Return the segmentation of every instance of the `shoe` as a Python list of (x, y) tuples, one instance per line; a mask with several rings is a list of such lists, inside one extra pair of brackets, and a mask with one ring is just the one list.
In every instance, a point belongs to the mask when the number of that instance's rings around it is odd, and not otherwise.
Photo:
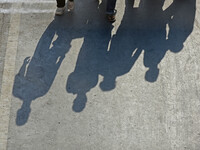
[(68, 11), (72, 11), (74, 8), (74, 1), (70, 1), (68, 0), (67, 3), (67, 7)]
[(107, 20), (112, 23), (116, 21), (116, 16), (117, 10), (114, 10), (114, 13), (110, 14), (109, 13), (105, 16), (107, 16)]
[(55, 14), (58, 15), (63, 15), (65, 10), (65, 7), (57, 7)]

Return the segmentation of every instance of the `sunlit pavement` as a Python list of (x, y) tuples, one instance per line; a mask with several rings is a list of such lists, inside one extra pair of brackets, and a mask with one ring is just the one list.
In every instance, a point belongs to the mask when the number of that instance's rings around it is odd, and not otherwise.
[(99, 2), (95, 0), (76, 0), (74, 12), (67, 12), (62, 16), (55, 16), (56, 2), (52, 0), (0, 0), (0, 150), (125, 150), (200, 150), (200, 144), (200, 10), (200, 1), (194, 0), (137, 0), (133, 1), (125, 0), (118, 0), (116, 8), (118, 12), (116, 17), (117, 21), (112, 24), (107, 21), (105, 15), (105, 1)]

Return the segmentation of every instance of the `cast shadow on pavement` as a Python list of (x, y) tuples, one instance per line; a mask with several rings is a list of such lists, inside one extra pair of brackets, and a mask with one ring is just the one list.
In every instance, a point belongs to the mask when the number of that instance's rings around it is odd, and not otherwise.
[[(99, 5), (98, 1), (94, 0), (91, 3), (91, 0), (88, 0), (83, 2), (79, 2), (76, 6), (76, 11), (72, 13), (67, 13), (63, 16), (55, 17), (53, 21), (49, 25), (43, 34), (38, 43), (35, 51), (33, 56), (25, 58), (23, 64), (18, 72), (15, 77), (13, 89), (13, 95), (23, 101), (21, 108), (17, 111), (16, 124), (20, 126), (24, 125), (28, 120), (31, 110), (31, 105), (32, 101), (47, 94), (54, 80), (58, 70), (65, 56), (70, 49), (71, 45), (71, 40), (79, 38), (84, 37), (84, 39), (98, 39), (103, 37), (94, 37), (89, 33), (95, 32), (99, 32), (99, 30), (96, 30), (96, 25), (101, 24), (102, 31), (102, 35), (107, 38), (106, 42), (110, 40), (110, 33), (108, 33), (108, 36), (103, 34), (107, 33), (108, 28), (111, 33), (112, 25), (105, 21), (105, 2)], [(89, 50), (91, 46), (86, 44)], [(93, 57), (97, 56), (95, 52)], [(91, 80), (95, 78), (90, 78), (91, 82), (94, 82)], [(55, 36), (58, 38), (54, 41)], [(87, 10), (88, 7), (92, 9)], [(103, 46), (106, 43), (102, 43)]]
[[(162, 9), (165, 0), (141, 0), (138, 8), (132, 9), (133, 1), (129, 1), (127, 0), (125, 10), (124, 16), (115, 36), (113, 38), (111, 43), (111, 47), (108, 54), (110, 62), (105, 66), (109, 66), (110, 73), (107, 71), (102, 74), (106, 80), (104, 84), (104, 82), (100, 85), (103, 90), (109, 90), (107, 85), (114, 85), (115, 78), (129, 72), (132, 67), (143, 50), (144, 54), (144, 60), (143, 58), (144, 65), (148, 70), (145, 75), (145, 79), (149, 82), (154, 82), (157, 80), (159, 73), (158, 65), (161, 61), (165, 55), (168, 50), (175, 53), (181, 51), (183, 47), (183, 44), (192, 31), (194, 22), (195, 12), (195, 8), (196, 0), (176, 0), (165, 10)], [(169, 31), (167, 34), (166, 29), (167, 24), (169, 27)]]
[[(111, 39), (111, 45), (108, 50), (108, 43), (110, 39), (110, 29), (104, 27), (98, 26), (84, 37), (84, 42), (79, 54), (75, 70), (68, 78), (66, 90), (70, 93), (77, 94), (75, 101), (74, 99), (73, 110), (76, 112), (81, 112), (85, 107), (87, 100), (86, 93), (98, 84), (98, 75), (103, 75), (103, 80), (99, 85), (102, 91), (109, 91), (115, 88), (116, 84), (116, 78), (129, 72), (142, 52), (144, 50), (144, 66), (148, 68), (148, 70), (145, 75), (145, 79), (149, 82), (154, 82), (157, 80), (159, 73), (158, 65), (165, 55), (168, 50), (172, 52), (176, 53), (182, 50), (183, 44), (192, 31), (194, 22), (196, 0), (175, 0), (167, 9), (163, 10), (162, 8), (165, 1), (161, 0), (152, 1), (146, 0), (141, 0), (140, 3), (139, 8), (133, 9), (133, 5), (134, 1), (126, 1), (125, 13), (116, 34)], [(169, 27), (169, 31), (167, 34), (166, 28), (167, 24)]]
[[(150, 0), (141, 0), (139, 8), (132, 8), (133, 2), (126, 0), (126, 6), (124, 16), (115, 36), (111, 37), (113, 26), (106, 21), (104, 16), (105, 8), (105, 4), (98, 5), (96, 1), (87, 0), (79, 4), (81, 7), (75, 11), (73, 15), (67, 14), (62, 17), (56, 17), (50, 24), (40, 39), (34, 54), (31, 59), (26, 58), (19, 72), (15, 77), (13, 89), (13, 95), (23, 101), (21, 108), (17, 111), (16, 124), (20, 126), (25, 124), (28, 120), (31, 110), (31, 102), (44, 95), (48, 92), (53, 82), (59, 68), (66, 54), (70, 49), (70, 44), (73, 39), (83, 37), (84, 41), (79, 53), (74, 71), (68, 76), (67, 80), (66, 89), (68, 93), (72, 93), (77, 95), (73, 103), (72, 111), (81, 112), (85, 107), (87, 102), (87, 98), (86, 94), (97, 85), (99, 75), (103, 75), (103, 80), (99, 85), (102, 91), (110, 91), (116, 87), (116, 78), (129, 72), (140, 55), (144, 50), (144, 65), (150, 69), (145, 74), (145, 79), (150, 82), (154, 82), (158, 79), (159, 71), (158, 66), (167, 51), (178, 52), (182, 50), (183, 44), (192, 31), (194, 22), (196, 0), (175, 0), (166, 10), (162, 10), (164, 0), (148, 1)], [(53, 47), (50, 46), (56, 33), (57, 38), (53, 43)], [(167, 23), (169, 27), (169, 33), (165, 32)], [(110, 49), (108, 45), (111, 40)]]

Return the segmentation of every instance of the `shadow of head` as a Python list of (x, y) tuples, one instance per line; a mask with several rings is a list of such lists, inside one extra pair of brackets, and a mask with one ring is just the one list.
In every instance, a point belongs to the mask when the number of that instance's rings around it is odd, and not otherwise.
[(77, 94), (77, 96), (74, 101), (73, 104), (72, 108), (74, 112), (79, 112), (83, 111), (84, 107), (85, 108), (87, 100), (86, 94)]
[(148, 68), (150, 69), (146, 72), (145, 77), (145, 79), (149, 82), (155, 82), (157, 79), (159, 74), (159, 70), (156, 66), (155, 68)]
[(28, 104), (23, 103), (22, 107), (17, 111), (16, 123), (19, 127), (20, 126), (24, 125), (27, 121), (29, 117), (29, 115), (31, 111), (30, 104), (26, 105)]
[(116, 86), (116, 77), (109, 75), (111, 76), (106, 76), (104, 77), (102, 82), (99, 84), (101, 85), (99, 85), (102, 91), (109, 91), (113, 90)]

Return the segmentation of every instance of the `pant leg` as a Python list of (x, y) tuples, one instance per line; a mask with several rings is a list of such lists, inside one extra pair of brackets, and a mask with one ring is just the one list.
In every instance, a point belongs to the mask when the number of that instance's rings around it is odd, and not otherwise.
[(107, 14), (111, 14), (115, 13), (116, 0), (107, 0), (107, 7), (106, 12)]
[(64, 7), (65, 5), (65, 0), (56, 0), (57, 2), (57, 7)]

